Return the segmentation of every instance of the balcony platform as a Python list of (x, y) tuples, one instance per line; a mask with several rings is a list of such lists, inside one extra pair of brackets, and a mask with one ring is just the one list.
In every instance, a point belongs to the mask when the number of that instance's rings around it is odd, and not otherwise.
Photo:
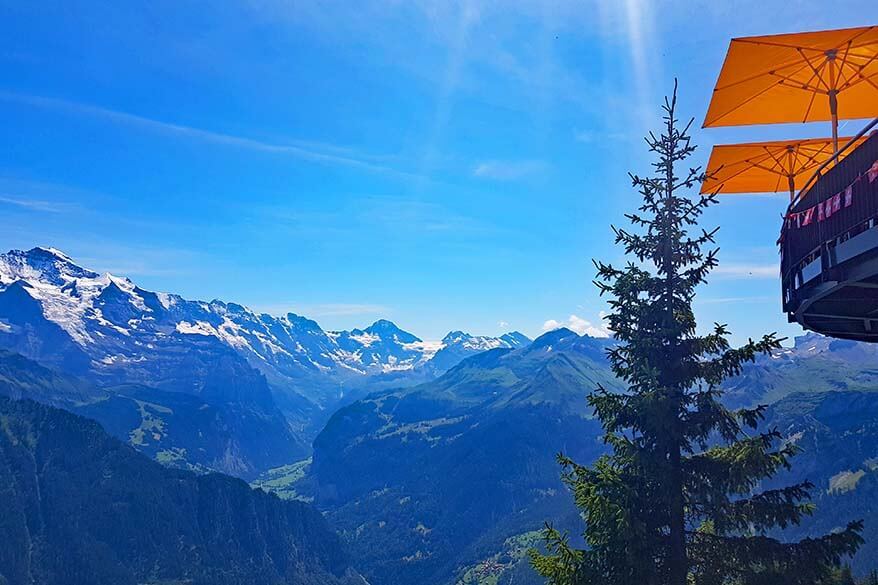
[(838, 193), (844, 203), (845, 189), (850, 186), (851, 202), (820, 221), (816, 208), (807, 226), (800, 220), (785, 220), (780, 239), (783, 306), (790, 322), (798, 322), (803, 328), (835, 337), (865, 341), (878, 342), (878, 179), (870, 181), (868, 173), (878, 159), (878, 135), (873, 134), (815, 182), (799, 199), (790, 211), (799, 214), (824, 203)]

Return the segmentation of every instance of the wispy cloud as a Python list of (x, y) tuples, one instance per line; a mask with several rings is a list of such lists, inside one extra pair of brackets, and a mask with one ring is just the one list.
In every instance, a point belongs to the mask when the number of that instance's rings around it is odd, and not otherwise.
[(777, 264), (721, 264), (711, 273), (722, 278), (734, 279), (755, 278), (755, 279), (778, 278), (779, 274), (779, 268)]
[(298, 233), (315, 232), (325, 236), (328, 231), (337, 235), (362, 232), (364, 226), (390, 233), (426, 235), (451, 233), (458, 236), (480, 234), (497, 231), (496, 226), (460, 213), (437, 202), (407, 197), (389, 196), (361, 196), (351, 201), (342, 209), (330, 211), (291, 210), (287, 208), (267, 207), (255, 210), (257, 217), (270, 217), (273, 222), (283, 222), (287, 228), (295, 228)]
[(171, 123), (139, 115), (84, 103), (61, 99), (0, 90), (0, 100), (22, 104), (34, 107), (105, 119), (116, 124), (134, 127), (222, 146), (238, 148), (270, 154), (285, 155), (316, 163), (345, 166), (372, 172), (385, 173), (413, 179), (421, 177), (417, 174), (391, 167), (374, 161), (384, 158), (367, 155), (348, 148), (305, 141), (272, 142), (179, 124)]
[(536, 160), (508, 161), (492, 160), (478, 163), (473, 169), (473, 175), (477, 177), (504, 181), (515, 180), (519, 179), (545, 171), (548, 167), (547, 162)]
[(594, 337), (606, 338), (610, 335), (609, 330), (602, 325), (596, 325), (585, 319), (575, 314), (571, 314), (566, 320), (560, 321), (553, 319), (546, 320), (542, 327), (542, 331), (546, 332), (565, 327), (581, 335), (585, 334)]
[(432, 201), (394, 197), (371, 197), (363, 200), (359, 213), (362, 222), (374, 225), (382, 225), (388, 228), (422, 232), (446, 232), (467, 233), (480, 232), (492, 229), (488, 225), (467, 215), (461, 214), (438, 203)]
[(0, 204), (8, 205), (35, 212), (58, 213), (62, 213), (69, 210), (70, 206), (60, 203), (50, 201), (19, 197), (4, 194), (0, 196)]
[(12, 175), (0, 175), (0, 205), (11, 206), (30, 211), (48, 213), (61, 213), (79, 211), (86, 211), (81, 202), (97, 199), (104, 200), (108, 197), (99, 192), (62, 183), (50, 182)]

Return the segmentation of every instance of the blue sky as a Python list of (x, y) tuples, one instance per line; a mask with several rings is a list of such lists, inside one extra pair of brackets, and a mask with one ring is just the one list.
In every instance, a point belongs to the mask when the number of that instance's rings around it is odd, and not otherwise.
[[(151, 2), (3, 2), (0, 6), (0, 209), (0, 248), (55, 246), (92, 268), (128, 276), (147, 289), (177, 292), (189, 298), (231, 300), (274, 313), (290, 310), (316, 318), (325, 328), (350, 328), (386, 316), (425, 339), (437, 339), (453, 328), (488, 335), (515, 328), (533, 336), (554, 324), (572, 323), (582, 330), (599, 327), (603, 305), (592, 283), (592, 259), (619, 260), (609, 225), (638, 202), (625, 173), (649, 171), (641, 136), (658, 122), (660, 98), (679, 76), (681, 111), (701, 122), (730, 37), (869, 24), (870, 2), (779, 2), (514, 1), (399, 1), (334, 2), (263, 0), (212, 3), (160, 0)], [(781, 313), (775, 242), (784, 196), (729, 197), (706, 217), (706, 225), (720, 224), (721, 267), (701, 293), (696, 308), (702, 323), (729, 322), (737, 341), (770, 330), (799, 335)], [(826, 124), (694, 131), (702, 165), (713, 143), (829, 134)]]

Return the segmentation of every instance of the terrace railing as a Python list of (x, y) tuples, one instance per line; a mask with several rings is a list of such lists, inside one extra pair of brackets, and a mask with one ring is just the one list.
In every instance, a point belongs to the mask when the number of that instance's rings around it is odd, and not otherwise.
[[(819, 220), (816, 208), (811, 222), (807, 225), (794, 221), (784, 220), (780, 239), (781, 257), (781, 270), (784, 310), (789, 313), (795, 311), (801, 301), (803, 287), (830, 280), (838, 280), (839, 265), (853, 257), (837, 254), (837, 248), (857, 235), (878, 225), (878, 180), (870, 181), (866, 175), (878, 158), (878, 134), (874, 133), (866, 141), (855, 146), (857, 140), (852, 140), (839, 151), (846, 156), (835, 166), (822, 165), (789, 207), (789, 214), (803, 212), (828, 200), (840, 193), (843, 202), (846, 188), (852, 186), (851, 203), (829, 217)], [(861, 137), (878, 124), (877, 118), (856, 137)]]

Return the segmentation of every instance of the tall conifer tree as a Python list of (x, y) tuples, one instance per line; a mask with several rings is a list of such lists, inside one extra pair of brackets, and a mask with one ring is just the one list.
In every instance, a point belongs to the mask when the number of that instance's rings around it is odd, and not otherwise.
[(859, 522), (839, 532), (798, 542), (784, 542), (769, 536), (771, 530), (799, 523), (811, 510), (808, 482), (779, 489), (760, 490), (761, 481), (788, 467), (796, 449), (775, 430), (759, 430), (765, 407), (732, 411), (723, 406), (720, 384), (760, 354), (778, 348), (781, 342), (772, 334), (732, 349), (726, 327), (717, 323), (709, 334), (698, 334), (692, 305), (697, 289), (717, 264), (716, 231), (697, 228), (703, 211), (717, 202), (715, 197), (689, 194), (706, 178), (699, 168), (680, 169), (695, 150), (688, 133), (692, 120), (682, 128), (676, 117), (676, 81), (672, 98), (665, 100), (661, 135), (648, 134), (645, 141), (656, 159), (651, 177), (630, 176), (643, 201), (637, 213), (626, 215), (633, 228), (613, 230), (630, 261), (622, 268), (596, 261), (599, 290), (608, 296), (611, 310), (608, 320), (618, 343), (608, 354), (614, 372), (628, 387), (622, 394), (598, 387), (587, 399), (602, 423), (610, 452), (588, 468), (560, 455), (566, 481), (584, 518), (586, 548), (577, 550), (556, 529), (546, 529), (548, 555), (532, 551), (532, 565), (553, 585), (793, 585), (813, 585), (828, 577), (845, 556), (854, 552), (861, 542)]

